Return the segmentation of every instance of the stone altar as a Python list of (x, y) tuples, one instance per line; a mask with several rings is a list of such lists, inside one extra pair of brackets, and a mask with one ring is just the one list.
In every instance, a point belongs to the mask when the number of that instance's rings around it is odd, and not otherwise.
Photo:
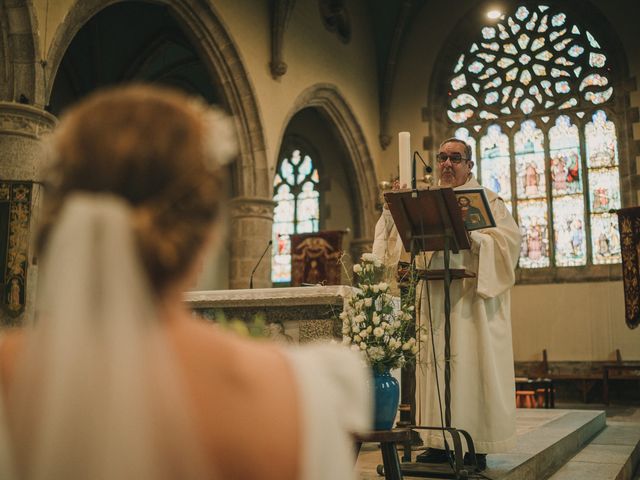
[(237, 318), (249, 322), (257, 315), (263, 315), (267, 323), (282, 325), (285, 335), (298, 344), (325, 338), (341, 338), (341, 322), (338, 317), (343, 309), (345, 299), (350, 296), (353, 288), (349, 286), (331, 286), (297, 287), (202, 291), (189, 292), (185, 294), (185, 300), (189, 308), (205, 318), (214, 320), (217, 312), (222, 312), (227, 319)]

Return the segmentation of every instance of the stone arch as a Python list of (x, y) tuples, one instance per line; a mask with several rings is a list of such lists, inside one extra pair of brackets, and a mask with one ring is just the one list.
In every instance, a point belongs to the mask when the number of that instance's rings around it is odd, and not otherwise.
[(37, 29), (31, 3), (24, 0), (16, 0), (9, 5), (4, 2), (0, 3), (0, 67), (0, 100), (11, 101), (18, 101), (42, 106), (42, 90), (39, 86), (43, 77), (42, 70), (38, 64), (39, 54), (39, 46), (36, 33)]
[(340, 139), (352, 164), (344, 166), (353, 181), (355, 195), (353, 196), (355, 217), (354, 222), (354, 238), (356, 242), (361, 239), (369, 241), (369, 237), (373, 235), (376, 218), (376, 200), (378, 192), (374, 164), (361, 127), (352, 109), (336, 86), (329, 84), (316, 84), (303, 91), (296, 100), (283, 125), (283, 130), (288, 125), (294, 115), (305, 108), (315, 108), (328, 120), (331, 127), (335, 129), (336, 136)]
[[(234, 195), (251, 198), (270, 198), (271, 194), (265, 143), (262, 124), (254, 90), (237, 48), (213, 7), (207, 2), (191, 2), (187, 0), (157, 0), (156, 3), (169, 7), (175, 17), (185, 28), (185, 34), (191, 38), (193, 46), (200, 52), (203, 61), (210, 72), (212, 78), (216, 79), (235, 121), (240, 151), (240, 155), (234, 169)], [(65, 53), (76, 34), (87, 21), (106, 7), (127, 0), (76, 0), (53, 37), (47, 60), (46, 75), (49, 80), (45, 94), (47, 101), (50, 97), (53, 81)]]

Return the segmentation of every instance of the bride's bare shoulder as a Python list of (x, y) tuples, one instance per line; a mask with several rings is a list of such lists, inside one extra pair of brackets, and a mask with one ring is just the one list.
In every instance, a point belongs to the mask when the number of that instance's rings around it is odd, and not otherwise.
[(291, 372), (286, 358), (280, 347), (270, 341), (247, 338), (226, 330), (208, 321), (196, 319), (191, 319), (187, 322), (183, 322), (178, 334), (180, 347), (186, 354), (201, 357), (198, 362), (202, 361), (213, 368), (221, 368), (228, 375), (233, 375), (243, 377), (250, 381), (255, 381), (256, 376), (263, 378), (264, 371), (270, 371), (275, 375), (291, 376)]

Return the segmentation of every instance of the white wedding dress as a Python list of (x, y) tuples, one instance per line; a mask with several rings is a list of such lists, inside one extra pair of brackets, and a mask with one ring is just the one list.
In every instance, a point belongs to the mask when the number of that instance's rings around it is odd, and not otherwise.
[[(83, 479), (152, 480), (216, 478), (198, 444), (182, 380), (165, 334), (158, 324), (154, 298), (139, 259), (131, 225), (131, 212), (126, 203), (112, 196), (77, 194), (67, 200), (41, 261), (38, 314), (12, 382), (11, 405), (16, 405), (8, 416), (0, 394), (0, 478), (6, 480)], [(353, 442), (348, 432), (370, 428), (372, 399), (367, 386), (367, 373), (358, 356), (335, 345), (292, 349), (286, 353), (295, 372), (302, 408), (301, 480), (354, 479)]]

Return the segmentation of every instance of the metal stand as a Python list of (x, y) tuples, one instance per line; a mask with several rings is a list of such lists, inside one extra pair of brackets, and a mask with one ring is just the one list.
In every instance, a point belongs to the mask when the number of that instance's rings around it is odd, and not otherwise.
[[(428, 250), (425, 246), (438, 246), (429, 250), (443, 250), (444, 267), (441, 278), (432, 276), (430, 280), (443, 280), (445, 322), (444, 327), (444, 354), (445, 358), (444, 373), (444, 399), (445, 403), (444, 426), (411, 426), (412, 430), (426, 430), (441, 431), (449, 437), (453, 446), (454, 458), (452, 464), (435, 464), (411, 463), (411, 454), (409, 449), (405, 449), (401, 471), (405, 475), (420, 477), (465, 479), (472, 473), (478, 471), (474, 443), (469, 433), (452, 427), (451, 408), (451, 364), (451, 352), (450, 348), (451, 328), (450, 317), (451, 309), (450, 288), (452, 277), (450, 266), (450, 254), (452, 250), (456, 253), (460, 250), (471, 247), (465, 229), (462, 237), (460, 227), (461, 218), (459, 212), (452, 212), (450, 201), (443, 192), (437, 192), (442, 194), (432, 194), (430, 208), (436, 207), (439, 214), (438, 222), (426, 227), (422, 222), (422, 216), (415, 222), (415, 217), (409, 218), (411, 213), (415, 214), (415, 206), (402, 204), (395, 210), (402, 226), (411, 225), (412, 228), (405, 228), (407, 239), (403, 238), (405, 247), (409, 244), (413, 262), (417, 252)], [(463, 466), (463, 437), (465, 441), (471, 465)], [(419, 192), (413, 191), (410, 196), (417, 201)], [(466, 272), (456, 278), (461, 278), (469, 276)], [(427, 276), (424, 281), (430, 281)]]

